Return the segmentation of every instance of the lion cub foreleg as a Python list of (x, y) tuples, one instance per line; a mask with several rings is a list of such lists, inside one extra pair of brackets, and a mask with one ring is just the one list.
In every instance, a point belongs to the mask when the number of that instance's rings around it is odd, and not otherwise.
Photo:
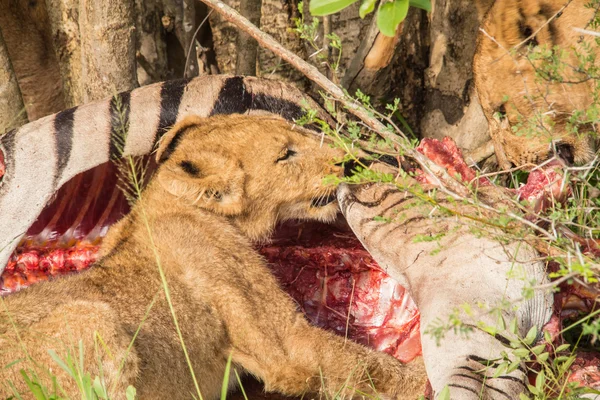
[(285, 344), (287, 348), (288, 361), (291, 366), (308, 366), (309, 375), (304, 378), (305, 382), (310, 384), (310, 391), (324, 391), (330, 395), (338, 393), (341, 398), (355, 398), (362, 394), (379, 396), (374, 398), (414, 399), (425, 390), (426, 376), (422, 362), (416, 362), (410, 365), (403, 364), (391, 356), (381, 352), (375, 351), (331, 333), (310, 325), (302, 319), (296, 323)]
[[(384, 353), (375, 351), (309, 324), (283, 291), (276, 289), (282, 298), (276, 301), (279, 307), (272, 308), (270, 317), (253, 322), (251, 328), (244, 330), (244, 337), (233, 338), (233, 361), (263, 381), (267, 391), (275, 391), (290, 395), (298, 395), (308, 392), (323, 392), (334, 398), (336, 394), (344, 398), (359, 398), (363, 395), (386, 399), (414, 399), (424, 391), (426, 376), (423, 364), (420, 360), (407, 365)], [(263, 349), (263, 351), (253, 351), (248, 349)], [(280, 307), (285, 304), (290, 307)]]

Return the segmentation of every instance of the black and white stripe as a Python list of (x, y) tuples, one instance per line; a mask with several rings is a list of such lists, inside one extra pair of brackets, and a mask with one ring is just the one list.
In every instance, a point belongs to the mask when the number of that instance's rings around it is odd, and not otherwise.
[(56, 174), (54, 178), (54, 183), (56, 187), (66, 167), (71, 155), (72, 147), (74, 124), (74, 115), (77, 108), (72, 108), (59, 112), (54, 119), (54, 134), (56, 145), (56, 153), (57, 157), (56, 168)]
[(216, 76), (206, 76), (188, 80), (177, 80), (142, 87), (129, 92), (124, 92), (110, 98), (73, 108), (28, 124), (4, 135), (0, 141), (0, 147), (5, 159), (6, 171), (0, 187), (0, 258), (0, 273), (22, 236), (32, 224), (58, 188), (76, 175), (105, 162), (123, 156), (148, 154), (153, 150), (156, 142), (172, 125), (190, 115), (205, 117), (217, 114), (245, 113), (250, 114), (269, 112), (291, 120), (302, 116), (302, 103), (320, 112), (319, 117), (330, 120), (329, 116), (311, 99), (292, 85), (277, 81), (248, 77)]
[[(477, 310), (477, 304), (488, 304), (491, 308), (505, 301), (513, 301), (516, 308), (504, 311), (507, 322), (515, 318), (518, 322), (519, 336), (524, 337), (533, 325), (539, 329), (548, 321), (552, 313), (553, 298), (551, 293), (539, 291), (530, 299), (522, 299), (522, 291), (526, 281), (535, 280), (541, 284), (548, 282), (544, 266), (535, 250), (525, 243), (498, 243), (489, 235), (476, 235), (469, 224), (459, 216), (470, 211), (463, 208), (462, 214), (452, 215), (442, 212), (408, 192), (391, 185), (341, 185), (338, 191), (338, 200), (342, 211), (352, 230), (381, 267), (393, 278), (408, 289), (421, 313), (421, 338), (424, 362), (434, 393), (439, 394), (445, 387), (449, 388), (452, 399), (518, 399), (520, 393), (526, 393), (527, 373), (524, 365), (511, 372), (492, 378), (500, 364), (496, 360), (505, 352), (511, 357), (509, 336), (505, 333), (492, 335), (478, 328), (478, 321), (490, 326), (497, 326), (497, 314), (484, 312), (471, 316), (461, 315), (461, 321), (473, 330), (467, 335), (450, 330), (438, 341), (430, 334), (423, 334), (424, 330), (448, 321), (452, 312), (467, 303)], [(525, 280), (507, 278), (514, 265), (514, 259), (519, 260), (520, 273), (528, 274)], [(435, 202), (451, 209), (468, 207), (438, 195)], [(440, 238), (432, 241), (414, 239), (425, 236)], [(409, 187), (411, 182), (402, 182)]]
[(298, 103), (280, 97), (276, 97), (270, 94), (264, 93), (253, 93), (249, 91), (243, 77), (233, 77), (226, 80), (218, 96), (211, 114), (212, 115), (224, 114), (245, 113), (251, 110), (259, 110), (276, 113), (289, 120), (299, 119), (303, 114), (302, 108)]
[(190, 80), (188, 79), (180, 79), (163, 83), (160, 92), (160, 112), (159, 121), (155, 137), (155, 142), (159, 140), (162, 135), (167, 132), (170, 127), (174, 125), (177, 120), (180, 105), (186, 88)]

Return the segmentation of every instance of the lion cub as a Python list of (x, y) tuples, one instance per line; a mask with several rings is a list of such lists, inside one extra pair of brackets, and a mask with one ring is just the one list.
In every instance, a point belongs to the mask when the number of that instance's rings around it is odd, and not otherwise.
[(78, 398), (77, 384), (47, 352), (53, 348), (64, 361), (68, 354), (78, 362), (83, 348), (83, 372), (100, 377), (112, 398), (124, 398), (126, 388), (133, 384), (140, 399), (189, 399), (197, 393), (162, 285), (157, 260), (166, 279), (173, 308), (203, 399), (218, 399), (229, 356), (236, 371), (252, 374), (264, 382), (266, 390), (292, 395), (323, 390), (331, 394), (343, 388), (342, 394), (373, 393), (373, 386), (388, 399), (422, 386), (421, 371), (412, 372), (392, 357), (371, 350), (308, 324), (290, 297), (281, 290), (262, 257), (254, 250), (253, 242), (266, 239), (278, 221), (292, 218), (332, 220), (338, 211), (334, 187), (322, 186), (323, 176), (341, 173), (341, 168), (331, 163), (337, 152), (321, 144), (312, 134), (275, 117), (222, 116), (209, 119), (187, 118), (165, 135), (156, 154), (160, 168), (131, 212), (108, 232), (100, 258), (91, 271), (38, 285), (6, 298), (0, 312), (0, 365), (3, 397), (12, 395), (8, 381), (27, 394), (20, 370), (33, 371), (48, 388), (53, 388), (48, 371), (57, 376), (61, 393)]

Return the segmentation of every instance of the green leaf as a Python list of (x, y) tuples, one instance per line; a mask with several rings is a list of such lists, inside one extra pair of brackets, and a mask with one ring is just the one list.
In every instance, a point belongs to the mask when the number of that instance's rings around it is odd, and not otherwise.
[(106, 399), (109, 397), (108, 396), (105, 389), (102, 384), (98, 376), (96, 376), (93, 382), (93, 388), (96, 395), (99, 399)]
[(448, 386), (445, 386), (440, 393), (437, 398), (439, 399), (437, 400), (450, 400), (450, 391)]
[(509, 331), (514, 335), (518, 334), (517, 333), (517, 319), (515, 318), (513, 319), (512, 319), (509, 325)]
[(524, 343), (528, 345), (530, 345), (533, 343), (537, 336), (538, 330), (537, 332), (537, 328), (534, 324), (528, 332), (524, 340)]
[(525, 348), (521, 348), (513, 350), (513, 354), (520, 359), (527, 358), (529, 358), (529, 354), (530, 354), (529, 350)]
[(130, 385), (130, 386), (127, 387), (126, 392), (126, 399), (129, 400), (135, 400), (136, 396), (136, 391), (135, 387), (134, 387)]
[(20, 372), (28, 387), (31, 393), (36, 400), (47, 400), (47, 398), (40, 384), (36, 381), (35, 382), (31, 380), (25, 371), (25, 370), (21, 369)]
[(8, 369), (21, 362), (27, 360), (24, 358), (20, 358), (11, 362), (4, 367), (6, 369)]
[(363, 1), (359, 9), (359, 15), (361, 19), (364, 19), (366, 15), (367, 15), (373, 11), (376, 3), (376, 0), (363, 0)]
[(547, 361), (549, 357), (549, 353), (547, 352), (545, 352), (537, 356), (537, 361), (541, 363), (545, 362)]
[(395, 36), (397, 27), (405, 18), (407, 14), (409, 6), (409, 0), (395, 0), (392, 2), (388, 2), (382, 5), (377, 16), (377, 25), (382, 34), (386, 36), (393, 37)]
[(508, 363), (505, 362), (505, 363), (500, 364), (496, 369), (495, 373), (493, 374), (492, 378), (497, 378), (502, 375), (505, 374), (508, 368)]
[(536, 387), (529, 384), (527, 386), (529, 390), (532, 394), (537, 395), (539, 394), (539, 392)]
[(564, 344), (557, 347), (555, 351), (556, 353), (564, 351), (570, 348), (570, 344), (566, 343), (568, 344)]
[(500, 313), (498, 316), (498, 323), (497, 321), (498, 328), (501, 332), (502, 331), (506, 330), (506, 323), (503, 316)]
[(414, 7), (422, 9), (428, 12), (431, 12), (431, 4), (430, 0), (410, 0), (409, 2), (411, 7)]
[(73, 379), (77, 379), (74, 373), (72, 368), (65, 363), (57, 354), (53, 349), (50, 349), (47, 351), (52, 359)]
[(541, 345), (536, 346), (531, 349), (532, 352), (536, 355), (538, 355), (542, 353), (545, 349), (545, 344), (541, 344)]
[(538, 393), (542, 393), (543, 391), (544, 385), (546, 380), (545, 376), (544, 371), (540, 371), (536, 377), (535, 385), (537, 390), (538, 390)]
[(356, 2), (358, 0), (314, 0), (310, 2), (309, 7), (310, 13), (314, 16), (323, 16), (335, 13), (343, 9)]
[(227, 394), (229, 387), (229, 382), (231, 366), (232, 358), (232, 352), (231, 352), (228, 357), (226, 367), (225, 366), (224, 378), (222, 382), (221, 395), (220, 400), (226, 400)]
[(506, 373), (510, 373), (514, 371), (520, 367), (520, 360), (519, 360), (512, 362), (509, 366)]

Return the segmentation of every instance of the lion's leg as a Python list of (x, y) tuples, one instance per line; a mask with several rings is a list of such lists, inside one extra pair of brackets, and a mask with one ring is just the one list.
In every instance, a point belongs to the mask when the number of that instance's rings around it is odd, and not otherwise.
[[(59, 307), (40, 320), (28, 326), (21, 324), (22, 316), (15, 314), (12, 318), (15, 325), (3, 326), (6, 333), (0, 336), (0, 346), (6, 350), (9, 346), (16, 351), (7, 351), (0, 354), (0, 365), (14, 364), (3, 373), (4, 384), (10, 380), (21, 395), (31, 393), (19, 371), (24, 369), (31, 379), (40, 383), (51, 395), (56, 390), (58, 395), (67, 395), (74, 398), (80, 397), (82, 393), (81, 378), (88, 373), (92, 381), (98, 376), (111, 399), (125, 399), (125, 393), (128, 385), (134, 385), (138, 374), (138, 358), (134, 349), (128, 350), (130, 337), (123, 329), (113, 310), (107, 304), (83, 301), (74, 301)], [(13, 390), (5, 384), (0, 390), (0, 395), (13, 394)], [(70, 372), (64, 371), (64, 365), (70, 366)], [(8, 359), (20, 356), (22, 361)], [(59, 386), (55, 390), (54, 377)], [(64, 363), (62, 367), (56, 356)]]
[(290, 327), (282, 329), (284, 336), (275, 360), (272, 353), (269, 360), (263, 360), (245, 355), (238, 355), (236, 361), (253, 374), (262, 379), (267, 391), (277, 391), (290, 395), (297, 395), (307, 391), (313, 392), (324, 391), (332, 395), (338, 392), (344, 396), (376, 393), (397, 399), (414, 399), (424, 391), (426, 376), (422, 360), (406, 365), (386, 354), (372, 350), (319, 328), (311, 326), (299, 314), (297, 321)]

